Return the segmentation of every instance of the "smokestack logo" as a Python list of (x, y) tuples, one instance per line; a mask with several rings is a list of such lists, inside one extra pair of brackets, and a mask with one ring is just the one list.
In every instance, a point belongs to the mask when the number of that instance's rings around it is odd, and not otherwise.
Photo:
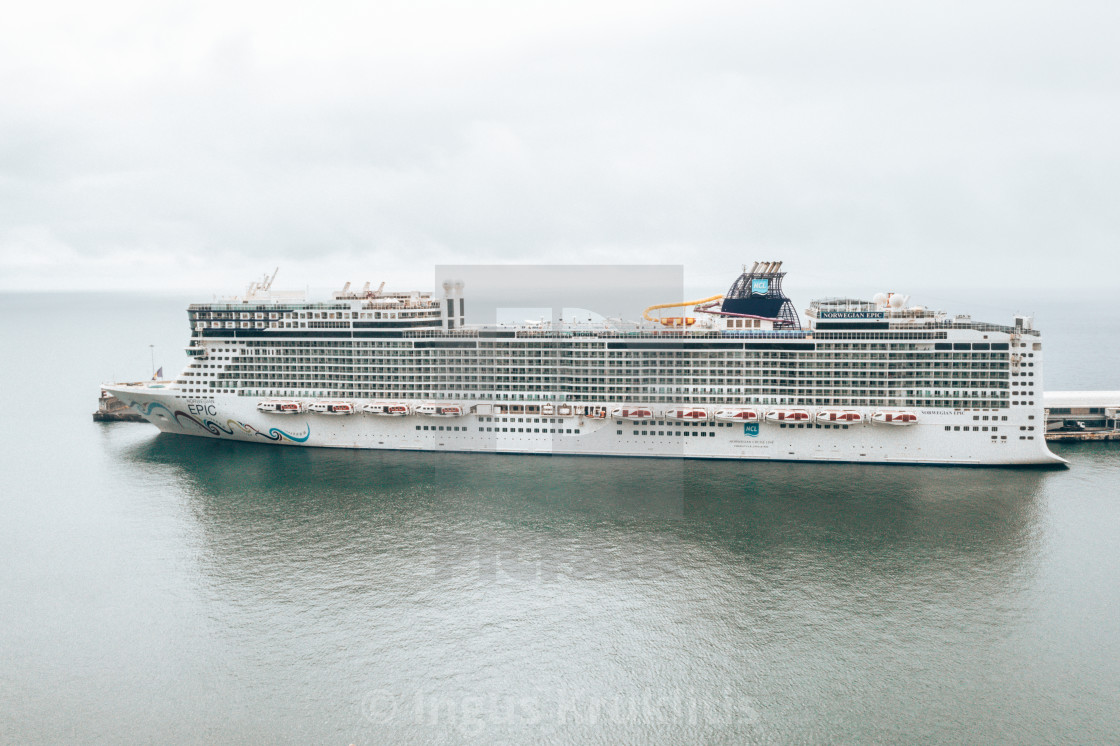
[(766, 295), (769, 291), (769, 278), (756, 279), (751, 279), (751, 290), (752, 294)]

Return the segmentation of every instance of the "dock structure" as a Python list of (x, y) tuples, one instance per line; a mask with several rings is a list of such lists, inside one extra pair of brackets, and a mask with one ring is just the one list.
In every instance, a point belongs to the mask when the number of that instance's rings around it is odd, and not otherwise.
[(102, 388), (98, 401), (98, 408), (93, 414), (93, 421), (106, 422), (122, 421), (131, 422), (145, 422), (144, 418), (124, 403)]
[(1120, 440), (1120, 391), (1055, 391), (1044, 393), (1043, 397), (1046, 416), (1046, 439), (1053, 441), (1092, 440)]

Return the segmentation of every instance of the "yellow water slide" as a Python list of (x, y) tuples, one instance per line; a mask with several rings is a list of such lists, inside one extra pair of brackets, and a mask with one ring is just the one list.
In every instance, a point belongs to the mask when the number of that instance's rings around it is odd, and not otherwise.
[(689, 326), (695, 323), (695, 318), (691, 317), (655, 317), (651, 315), (652, 311), (663, 309), (672, 308), (692, 307), (716, 301), (723, 299), (723, 295), (716, 295), (711, 297), (699, 300), (674, 303), (657, 304), (644, 309), (643, 316), (646, 320), (659, 322), (664, 325), (669, 326)]

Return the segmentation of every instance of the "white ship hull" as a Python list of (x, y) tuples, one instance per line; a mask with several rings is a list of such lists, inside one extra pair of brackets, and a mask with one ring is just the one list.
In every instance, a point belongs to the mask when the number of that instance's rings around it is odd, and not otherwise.
[(878, 463), (1030, 466), (1063, 464), (1064, 460), (1050, 452), (1039, 431), (1026, 438), (1027, 416), (1011, 409), (1011, 416), (1024, 422), (1000, 421), (995, 435), (973, 418), (974, 411), (920, 410), (920, 421), (900, 428), (870, 422), (828, 427), (812, 423), (783, 427), (776, 423), (688, 423), (659, 420), (644, 423), (573, 416), (485, 416), (472, 413), (473, 403), (463, 402), (467, 415), (451, 419), (425, 416), (382, 417), (360, 412), (346, 417), (326, 416), (310, 412), (291, 415), (258, 412), (254, 398), (233, 395), (193, 400), (171, 386), (123, 385), (106, 388), (163, 432), (256, 443), (341, 448), (497, 453)]

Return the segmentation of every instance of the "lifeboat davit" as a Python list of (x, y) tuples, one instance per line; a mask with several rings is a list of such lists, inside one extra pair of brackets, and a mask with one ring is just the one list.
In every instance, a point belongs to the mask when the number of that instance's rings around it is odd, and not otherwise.
[(541, 405), (541, 414), (545, 416), (550, 416), (554, 414), (555, 410), (555, 406), (551, 403), (546, 403)]
[(715, 411), (715, 419), (719, 421), (732, 422), (757, 422), (761, 419), (762, 415), (760, 410), (756, 408), (726, 408)]
[(321, 414), (336, 415), (348, 415), (353, 414), (356, 410), (353, 402), (338, 400), (321, 400), (313, 403), (308, 407), (309, 411)]
[(807, 411), (802, 409), (772, 409), (766, 415), (766, 419), (771, 422), (788, 423), (786, 422), (798, 423), (809, 422), (812, 418), (811, 414)]
[(670, 420), (681, 421), (704, 421), (708, 420), (708, 411), (702, 408), (686, 407), (677, 407), (665, 411), (665, 418)]
[(462, 406), (457, 404), (436, 404), (431, 403), (419, 405), (416, 409), (417, 414), (436, 417), (459, 417), (464, 415), (464, 410)]
[(562, 404), (557, 407), (557, 414), (562, 417), (568, 417), (572, 416), (573, 412), (571, 405), (566, 404)]
[(405, 416), (410, 414), (410, 408), (408, 404), (401, 402), (395, 402), (378, 401), (363, 404), (361, 408), (363, 412), (381, 416)]
[(858, 424), (865, 421), (865, 415), (858, 411), (852, 410), (823, 410), (817, 413), (817, 421), (822, 423), (849, 424)]
[(303, 413), (305, 410), (302, 402), (294, 400), (263, 400), (257, 404), (257, 411), (264, 413), (293, 414)]
[(884, 410), (873, 413), (872, 418), (873, 423), (900, 426), (913, 424), (917, 422), (918, 418), (917, 414), (908, 411), (894, 410)]
[(642, 406), (625, 406), (611, 409), (610, 416), (616, 419), (623, 419), (633, 421), (644, 421), (654, 419), (655, 415), (652, 409)]

